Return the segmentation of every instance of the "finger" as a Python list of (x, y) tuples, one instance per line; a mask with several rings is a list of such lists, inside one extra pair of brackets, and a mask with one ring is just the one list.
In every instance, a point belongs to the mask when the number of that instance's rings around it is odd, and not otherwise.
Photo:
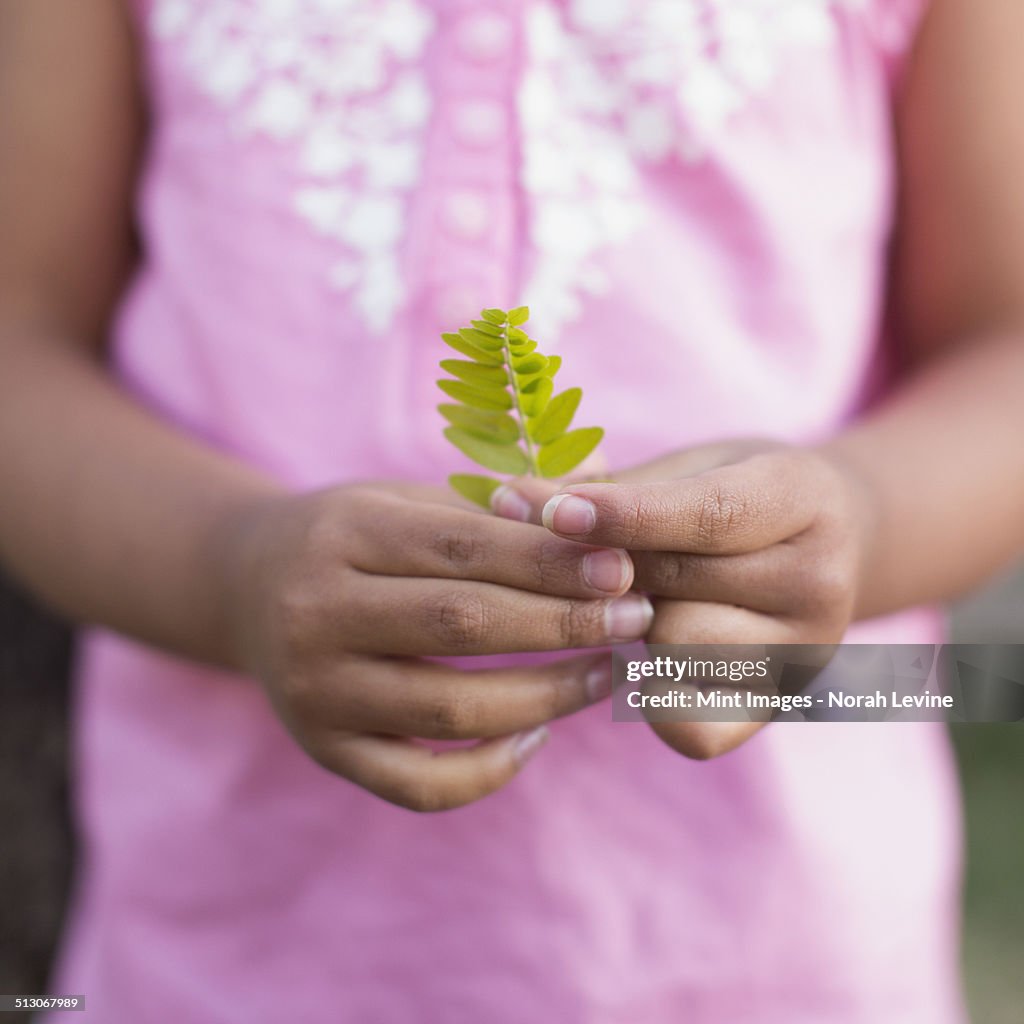
[(537, 525), (541, 525), (541, 512), (547, 501), (563, 487), (564, 483), (536, 478), (527, 477), (514, 480), (497, 488), (491, 498), (491, 508), (497, 517)]
[(782, 544), (745, 554), (720, 556), (667, 552), (634, 552), (635, 588), (649, 594), (680, 601), (713, 603), (738, 606), (769, 614), (800, 616), (834, 604), (846, 582), (825, 560), (803, 562), (794, 546)]
[(352, 585), (358, 588), (358, 597), (351, 602), (343, 625), (347, 649), (360, 653), (424, 656), (468, 655), (573, 649), (600, 646), (610, 642), (639, 639), (646, 633), (654, 612), (647, 598), (634, 593), (610, 600), (581, 600), (543, 596), (487, 583), (360, 575)]
[(446, 740), (489, 738), (531, 730), (547, 722), (576, 712), (609, 696), (612, 688), (612, 668), (610, 656), (603, 654), (596, 657), (575, 658), (542, 665), (480, 670), (470, 670), (414, 659), (357, 659), (344, 666), (345, 677), (358, 682), (357, 687), (342, 683), (318, 695), (317, 716), (321, 725), (339, 721), (347, 730)]
[(608, 465), (605, 456), (599, 452), (594, 452), (573, 472), (565, 480), (554, 481), (536, 477), (520, 477), (498, 487), (491, 496), (491, 509), (498, 517), (541, 525), (541, 512), (548, 499), (568, 483), (600, 480), (608, 477)]
[(649, 644), (725, 645), (730, 644), (783, 644), (795, 642), (792, 625), (784, 620), (746, 608), (716, 603), (654, 599), (655, 617), (646, 637)]
[(650, 722), (650, 726), (657, 736), (672, 749), (693, 760), (710, 760), (730, 752), (749, 740), (767, 724), (763, 722)]
[(667, 479), (694, 476), (719, 467), (743, 461), (757, 454), (786, 449), (784, 444), (759, 438), (731, 440), (702, 445), (685, 451), (675, 452), (668, 456), (662, 456), (624, 470), (618, 470), (613, 474), (615, 482), (634, 484), (649, 483)]
[(812, 523), (818, 499), (814, 485), (804, 479), (796, 462), (788, 457), (758, 456), (739, 464), (723, 467), (695, 477), (640, 485), (614, 484), (575, 485), (558, 493), (543, 507), (542, 522), (556, 534), (589, 543), (631, 550), (674, 550), (702, 554), (736, 554), (757, 550), (795, 535)]
[(472, 504), (449, 488), (409, 481), (384, 480), (363, 482), (360, 486), (362, 490), (378, 499), (383, 498), (390, 498), (430, 505), (480, 511), (478, 506)]
[(547, 740), (548, 732), (544, 727), (529, 733), (485, 741), (469, 748), (437, 752), (407, 739), (356, 734), (336, 738), (331, 746), (318, 759), (324, 766), (387, 801), (407, 809), (419, 812), (437, 812), (466, 805), (493, 793), (508, 783)]
[(624, 593), (632, 585), (632, 564), (626, 552), (585, 546), (551, 536), (546, 530), (468, 511), (419, 505), (390, 511), (391, 522), (381, 522), (381, 512), (367, 523), (375, 527), (363, 530), (351, 558), (356, 568), (381, 575), (484, 581), (530, 591), (564, 597), (593, 598)]
[[(659, 644), (720, 645), (739, 644), (773, 644), (794, 642), (792, 632), (783, 624), (772, 618), (743, 609), (697, 602), (657, 601), (655, 622), (649, 634), (648, 643)], [(687, 757), (700, 760), (715, 758), (731, 751), (752, 737), (766, 723), (743, 721), (673, 721), (659, 720), (650, 722), (652, 729), (668, 746)]]

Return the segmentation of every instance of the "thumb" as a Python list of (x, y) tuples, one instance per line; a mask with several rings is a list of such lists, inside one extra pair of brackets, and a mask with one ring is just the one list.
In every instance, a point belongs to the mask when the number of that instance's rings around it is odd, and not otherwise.
[(541, 512), (550, 498), (567, 484), (589, 482), (606, 478), (608, 474), (607, 460), (598, 452), (594, 452), (571, 474), (564, 479), (552, 480), (536, 477), (521, 477), (511, 480), (497, 488), (492, 495), (490, 504), (493, 513), (503, 518), (541, 525)]
[(562, 488), (562, 482), (532, 477), (522, 477), (510, 481), (497, 488), (492, 495), (490, 505), (495, 515), (503, 518), (541, 525), (541, 512), (548, 500)]

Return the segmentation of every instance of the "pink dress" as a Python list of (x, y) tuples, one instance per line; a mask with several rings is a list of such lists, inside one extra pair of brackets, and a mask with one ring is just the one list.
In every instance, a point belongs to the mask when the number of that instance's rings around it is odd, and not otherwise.
[[(607, 426), (606, 454), (614, 467), (710, 439), (760, 433), (801, 441), (827, 434), (855, 413), (885, 372), (879, 316), (892, 203), (891, 88), (921, 12), (914, 0), (141, 0), (134, 5), (155, 122), (138, 204), (146, 257), (116, 326), (114, 370), (141, 402), (183, 430), (302, 489), (370, 477), (439, 481), (466, 462), (441, 439), (435, 383), (440, 331), (461, 325), (482, 306), (530, 302), (536, 337), (566, 356), (565, 382), (582, 385), (591, 417)], [(77, 677), (77, 803), (85, 853), (55, 988), (85, 995), (91, 1019), (104, 1024), (523, 1024), (952, 1024), (963, 1020), (957, 977), (958, 815), (954, 780), (943, 731), (928, 725), (773, 726), (716, 763), (688, 763), (639, 725), (613, 723), (607, 703), (554, 725), (550, 746), (501, 794), (465, 809), (426, 818), (390, 806), (318, 768), (292, 742), (253, 683), (171, 658), (100, 630), (83, 635)], [(853, 639), (914, 642), (938, 638), (938, 616), (920, 611), (857, 627)]]

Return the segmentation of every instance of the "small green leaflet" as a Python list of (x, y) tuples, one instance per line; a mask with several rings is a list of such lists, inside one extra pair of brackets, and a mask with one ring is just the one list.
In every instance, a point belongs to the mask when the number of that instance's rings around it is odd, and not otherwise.
[(549, 444), (558, 439), (568, 428), (574, 416), (582, 396), (582, 391), (578, 388), (571, 388), (555, 396), (549, 403), (543, 413), (536, 418), (531, 425), (531, 438), (539, 444)]
[(528, 419), (528, 423), (544, 413), (553, 390), (553, 383), (548, 377), (534, 378), (523, 390), (521, 396), (521, 402), (522, 408)]
[(556, 440), (541, 447), (538, 462), (542, 475), (549, 478), (563, 476), (582, 462), (597, 447), (603, 436), (603, 430), (599, 428), (582, 428), (565, 434)]
[(475, 435), (456, 427), (447, 427), (444, 432), (445, 437), (465, 454), (485, 468), (512, 475), (518, 475), (528, 472), (529, 463), (525, 454), (518, 445), (497, 444), (480, 438)]
[(491, 386), (504, 387), (508, 382), (508, 372), (500, 366), (486, 366), (473, 362), (449, 359), (441, 361), (441, 368), (453, 376), (470, 384), (479, 385), (486, 387)]
[(472, 327), (480, 331), (493, 337), (500, 338), (502, 335), (502, 328), (485, 320), (471, 320)]
[[(450, 376), (437, 382), (439, 387), (452, 402), (439, 404), (438, 409), (449, 425), (444, 430), (445, 437), (468, 458), (489, 470), (510, 476), (529, 475), (553, 478), (565, 476), (586, 459), (602, 440), (603, 431), (596, 427), (569, 430), (582, 398), (582, 390), (573, 387), (554, 395), (553, 378), (563, 365), (561, 356), (545, 357), (523, 328), (529, 318), (529, 307), (519, 306), (507, 312), (496, 308), (482, 310), (479, 318), (457, 332), (442, 334), (444, 342), (466, 359), (443, 359), (439, 366)], [(455, 473), (448, 480), (456, 493), (486, 508), (501, 481), (487, 475)]]
[(513, 417), (503, 412), (482, 410), (464, 405), (441, 404), (438, 409), (450, 424), (495, 443), (514, 444), (520, 440), (520, 426)]
[(506, 388), (480, 388), (455, 380), (440, 380), (437, 385), (450, 397), (475, 409), (508, 410), (513, 408), (513, 399)]
[(492, 478), (480, 475), (466, 474), (454, 474), (449, 477), (449, 484), (455, 491), (472, 502), (488, 508), (494, 491), (500, 486), (500, 482)]
[(464, 328), (459, 331), (460, 336), (466, 341), (486, 351), (498, 351), (502, 349), (506, 341), (503, 336), (497, 337), (474, 328)]
[(480, 348), (456, 334), (445, 333), (441, 335), (442, 339), (452, 348), (461, 354), (466, 356), (483, 365), (504, 366), (504, 356), (500, 351), (490, 352)]

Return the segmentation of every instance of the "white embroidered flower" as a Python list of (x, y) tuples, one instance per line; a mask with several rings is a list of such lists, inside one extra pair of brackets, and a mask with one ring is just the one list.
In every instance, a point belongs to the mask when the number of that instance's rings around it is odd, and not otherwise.
[(534, 6), (526, 16), (527, 70), (519, 92), (518, 110), (523, 136), (522, 184), (530, 199), (530, 233), (534, 251), (531, 279), (525, 288), (549, 342), (582, 311), (582, 296), (602, 291), (606, 276), (600, 260), (644, 224), (650, 212), (642, 191), (641, 168), (671, 160), (697, 161), (745, 108), (770, 88), (784, 66), (804, 49), (829, 46), (835, 37), (834, 6), (860, 6), (865, 0), (645, 0), (566, 0), (564, 16), (548, 5)]
[(176, 0), (154, 0), (151, 23), (154, 34), (179, 48), (183, 67), (203, 93), (227, 112), (236, 133), (272, 139), (293, 162), (296, 184), (291, 205), (317, 235), (337, 245), (339, 255), (325, 276), (332, 286), (350, 293), (369, 328), (385, 331), (405, 298), (397, 256), (408, 195), (418, 182), (431, 100), (419, 59), (434, 27), (434, 15), (418, 0)]

